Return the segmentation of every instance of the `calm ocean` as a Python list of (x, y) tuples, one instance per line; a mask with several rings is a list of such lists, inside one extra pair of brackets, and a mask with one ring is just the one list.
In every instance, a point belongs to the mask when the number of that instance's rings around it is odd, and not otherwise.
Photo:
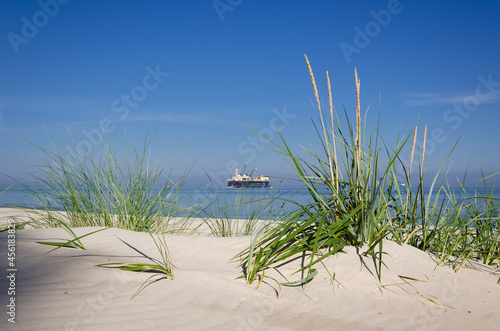
[[(281, 215), (292, 210), (297, 206), (290, 202), (290, 200), (301, 204), (306, 203), (309, 198), (307, 190), (287, 189), (214, 189), (206, 190), (190, 188), (183, 190), (179, 195), (179, 200), (178, 205), (182, 208), (188, 208), (198, 204), (205, 209), (205, 215), (210, 214), (218, 215), (225, 218), (246, 219), (258, 214), (258, 218), (263, 219), (276, 219), (276, 216)], [(0, 207), (8, 207), (39, 208), (40, 206), (27, 189), (16, 187), (12, 187), (7, 191), (0, 195)], [(472, 197), (486, 195), (486, 190), (482, 188), (480, 189), (471, 189), (467, 190), (467, 194)], [(500, 201), (500, 189), (496, 189), (493, 196)], [(7, 187), (0, 187), (0, 193)], [(432, 199), (431, 204), (435, 201)]]
[[(267, 219), (273, 215), (282, 214), (288, 211), (292, 210), (292, 204), (286, 200), (291, 200), (302, 203), (306, 202), (306, 196), (308, 190), (284, 189), (203, 189), (187, 188), (182, 190), (179, 194), (178, 199), (178, 207), (187, 209), (195, 205), (200, 205), (204, 210), (205, 215), (210, 214), (214, 214), (228, 218), (245, 219), (258, 213), (260, 219)], [(33, 209), (39, 208), (40, 205), (26, 188), (12, 187), (7, 191), (0, 195), (0, 207), (19, 207)], [(0, 187), (0, 193), (8, 187)], [(189, 211), (184, 213), (188, 215)]]

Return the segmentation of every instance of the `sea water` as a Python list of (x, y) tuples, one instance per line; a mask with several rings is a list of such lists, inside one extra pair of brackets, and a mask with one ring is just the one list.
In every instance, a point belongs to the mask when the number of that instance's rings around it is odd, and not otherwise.
[[(294, 209), (297, 203), (303, 204), (308, 201), (307, 190), (259, 188), (260, 189), (242, 188), (237, 189), (233, 188), (184, 188), (176, 192), (176, 208), (181, 211), (175, 216), (212, 217), (218, 217), (236, 219), (276, 219)], [(42, 208), (28, 189), (20, 187), (12, 187), (0, 195), (0, 207), (18, 207), (32, 209)], [(50, 189), (43, 193), (51, 196)], [(156, 194), (159, 190), (153, 190), (152, 194)], [(7, 188), (0, 187), (0, 192)], [(54, 210), (62, 210), (56, 206)]]
[[(276, 189), (266, 188), (253, 189), (217, 188), (184, 188), (178, 192), (176, 207), (181, 210), (178, 216), (187, 216), (218, 217), (236, 219), (276, 219), (296, 209), (299, 205), (304, 205), (312, 200), (307, 189), (288, 189), (280, 188)], [(0, 207), (16, 207), (36, 209), (41, 207), (28, 189), (20, 187), (12, 187), (0, 195)], [(467, 189), (465, 193), (458, 189), (452, 190), (454, 196), (460, 196), (460, 200), (464, 200), (465, 196), (470, 197), (478, 197), (490, 195), (484, 187), (475, 189)], [(496, 189), (492, 194), (496, 204), (500, 203), (500, 189)], [(445, 194), (441, 192), (438, 198), (438, 204), (445, 199)], [(430, 203), (434, 205), (436, 188), (430, 198)], [(424, 189), (425, 200), (427, 200), (429, 189)], [(0, 187), (0, 192), (7, 188)]]

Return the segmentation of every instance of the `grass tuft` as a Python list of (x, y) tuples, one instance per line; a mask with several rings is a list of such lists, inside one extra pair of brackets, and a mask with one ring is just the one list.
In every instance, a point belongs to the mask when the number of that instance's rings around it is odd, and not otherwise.
[[(330, 103), (329, 112), (331, 124), (326, 124), (312, 68), (306, 55), (306, 63), (311, 78), (320, 119), (312, 122), (321, 145), (320, 151), (303, 147), (305, 157), (293, 152), (282, 135), (278, 132), (281, 139), (279, 144), (268, 139), (278, 153), (283, 155), (310, 195), (309, 202), (302, 205), (296, 202), (296, 209), (285, 216), (281, 222), (267, 232), (253, 238), (249, 247), (235, 257), (243, 269), (243, 276), (250, 283), (263, 278), (265, 270), (301, 255), (304, 262), (298, 271), (306, 274), (299, 282), (306, 284), (314, 277), (313, 266), (329, 256), (341, 252), (346, 245), (366, 248), (363, 254), (373, 257), (378, 263), (378, 277), (380, 282), (383, 263), (383, 239), (387, 238), (401, 244), (405, 243), (437, 255), (441, 264), (450, 264), (458, 272), (471, 259), (480, 259), (484, 264), (497, 265), (500, 260), (499, 206), (498, 199), (493, 198), (494, 185), (489, 187), (486, 179), (497, 174), (482, 178), (488, 195), (471, 197), (467, 196), (465, 186), (466, 175), (460, 184), (463, 193), (456, 197), (446, 180), (437, 181), (454, 148), (448, 153), (427, 190), (424, 185), (427, 175), (424, 164), (427, 129), (425, 124), (418, 172), (412, 173), (417, 135), (417, 126), (408, 134), (398, 138), (393, 149), (385, 142), (379, 130), (379, 121), (375, 127), (368, 127), (366, 117), (361, 118), (360, 95), (360, 82), (355, 69), (355, 86), (356, 100), (355, 123), (351, 123), (344, 108), (345, 121), (341, 123), (332, 103), (330, 79), (326, 72)], [(412, 136), (409, 167), (403, 162), (402, 151)]]
[(136, 272), (143, 272), (154, 273), (144, 281), (132, 297), (131, 300), (140, 293), (147, 285), (152, 283), (153, 278), (166, 279), (174, 279), (174, 274), (175, 262), (172, 255), (169, 250), (166, 241), (165, 236), (155, 235), (150, 232), (149, 233), (161, 257), (160, 260), (152, 259), (153, 263), (143, 263), (121, 262), (116, 262), (99, 264), (94, 266), (101, 267), (118, 267), (120, 270)]
[[(63, 220), (71, 227), (114, 227), (136, 231), (167, 232), (170, 220), (188, 211), (178, 206), (182, 205), (179, 200), (181, 189), (186, 181), (187, 171), (179, 175), (165, 171), (166, 164), (161, 165), (151, 162), (148, 150), (154, 135), (150, 138), (146, 136), (140, 148), (132, 139), (132, 149), (124, 133), (124, 156), (120, 157), (104, 137), (101, 148), (97, 154), (82, 154), (77, 148), (73, 148), (70, 154), (51, 142), (51, 150), (37, 146), (44, 156), (38, 164), (28, 164), (34, 170), (29, 173), (30, 180), (22, 185), (29, 191), (43, 211), (38, 216), (42, 218), (46, 226), (59, 226)], [(65, 218), (56, 210), (65, 211)], [(181, 228), (188, 225), (179, 224)], [(173, 179), (175, 174), (179, 179)]]

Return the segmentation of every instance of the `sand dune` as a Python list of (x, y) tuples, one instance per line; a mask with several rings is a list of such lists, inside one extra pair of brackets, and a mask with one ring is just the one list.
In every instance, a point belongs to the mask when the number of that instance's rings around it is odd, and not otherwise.
[[(1, 329), (29, 330), (135, 330), (152, 328), (175, 330), (325, 330), (497, 330), (500, 323), (500, 290), (498, 269), (477, 265), (475, 270), (469, 267), (456, 274), (448, 267), (437, 267), (433, 257), (412, 247), (388, 241), (384, 243), (385, 258), (381, 284), (377, 278), (376, 264), (369, 258), (363, 257), (352, 247), (345, 248), (346, 253), (332, 257), (324, 263), (337, 278), (333, 283), (323, 266), (316, 267), (319, 273), (306, 287), (283, 287), (279, 299), (276, 295), (279, 287), (271, 280), (264, 283), (257, 289), (236, 278), (241, 274), (238, 264), (228, 262), (232, 257), (248, 245), (250, 237), (220, 238), (201, 236), (166, 236), (167, 242), (177, 264), (173, 280), (162, 279), (146, 286), (138, 295), (131, 299), (149, 275), (93, 266), (100, 263), (129, 261), (148, 262), (147, 257), (158, 258), (159, 254), (149, 234), (116, 229), (102, 231), (83, 239), (87, 250), (63, 248), (45, 255), (52, 248), (35, 242), (70, 239), (63, 229), (29, 229), (16, 231), (16, 324), (9, 323), (7, 311), (9, 282), (7, 268), (7, 232), (0, 233), (2, 255), (1, 302), (4, 311), (1, 323)], [(265, 273), (281, 281), (300, 279), (300, 275), (291, 275), (301, 261), (297, 260)], [(79, 228), (74, 231), (80, 235), (97, 228)], [(421, 280), (412, 281), (405, 277)]]

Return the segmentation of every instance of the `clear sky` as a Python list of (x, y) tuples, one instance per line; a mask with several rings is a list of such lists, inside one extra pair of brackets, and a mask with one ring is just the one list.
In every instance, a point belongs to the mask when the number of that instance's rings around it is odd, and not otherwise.
[(274, 126), (280, 128), (288, 143), (294, 147), (317, 142), (310, 119), (317, 111), (311, 103), (314, 96), (304, 57), (308, 56), (316, 76), (322, 100), (327, 101), (325, 70), (329, 71), (337, 111), (344, 106), (353, 116), (355, 109), (354, 70), (357, 68), (361, 84), (361, 106), (375, 120), (381, 104), (381, 128), (387, 144), (394, 144), (398, 133), (408, 133), (418, 123), (420, 140), (424, 124), (428, 125), (426, 169), (435, 172), (456, 141), (461, 137), (452, 159), (450, 177), (461, 176), (470, 160), (469, 176), (476, 179), (481, 170), (488, 174), (500, 170), (500, 23), (500, 1), (369, 1), (283, 0), (279, 1), (247, 0), (106, 1), (50, 0), (33, 1), (1, 0), (0, 8), (0, 182), (8, 182), (7, 176), (22, 178), (26, 169), (14, 156), (33, 163), (41, 154), (30, 142), (49, 148), (49, 135), (53, 142), (64, 148), (72, 145), (69, 131), (78, 149), (96, 151), (101, 145), (97, 133), (104, 131), (110, 140), (119, 142), (124, 130), (137, 141), (159, 128), (151, 147), (151, 159), (165, 161), (175, 152), (168, 166), (176, 171), (194, 166), (194, 178), (206, 172), (226, 177), (248, 162), (260, 175), (283, 176), (291, 171), (283, 158), (269, 149), (247, 125), (278, 141)]

